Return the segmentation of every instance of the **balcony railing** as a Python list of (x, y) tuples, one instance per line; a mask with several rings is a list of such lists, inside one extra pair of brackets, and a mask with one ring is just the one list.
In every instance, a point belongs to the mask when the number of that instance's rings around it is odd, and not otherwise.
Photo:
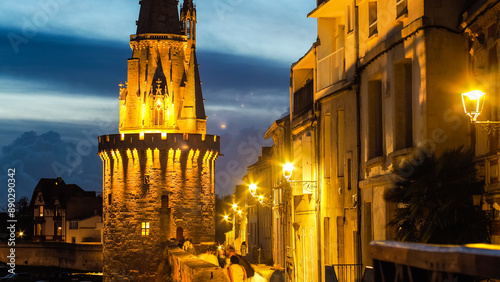
[(362, 281), (362, 270), (363, 264), (337, 264), (333, 265), (325, 265), (325, 281), (351, 282), (355, 282)]
[(293, 113), (294, 115), (298, 115), (309, 109), (311, 110), (314, 99), (314, 89), (313, 84), (314, 86), (313, 80), (310, 80), (301, 88), (294, 92), (293, 97)]
[(436, 245), (382, 241), (375, 241), (370, 244), (373, 259), (374, 275), (374, 281), (417, 281), (421, 282), (464, 281), (493, 281), (489, 279), (500, 279), (500, 246), (481, 244), (477, 244), (462, 246)]
[(318, 83), (318, 91), (325, 88), (343, 79), (345, 71), (344, 48), (341, 48), (329, 55), (319, 60), (318, 61), (317, 79)]

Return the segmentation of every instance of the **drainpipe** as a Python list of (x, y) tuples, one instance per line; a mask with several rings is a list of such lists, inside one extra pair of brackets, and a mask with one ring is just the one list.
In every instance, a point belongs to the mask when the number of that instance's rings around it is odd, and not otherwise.
[[(320, 178), (321, 175), (320, 170), (320, 129), (319, 131), (320, 120), (316, 113), (320, 113), (321, 109), (320, 103), (313, 101), (313, 120), (312, 124), (314, 135), (314, 155), (315, 169), (314, 169), (316, 182), (315, 197), (316, 205), (315, 209), (316, 217), (317, 259), (317, 265), (319, 282), (323, 280), (322, 261), (321, 252), (322, 248), (321, 231), (321, 187), (322, 182)], [(314, 85), (314, 89), (316, 89), (317, 85), (317, 64), (314, 69), (313, 77)], [(317, 58), (317, 50), (318, 49), (314, 48), (314, 57)], [(313, 98), (314, 101), (314, 95)]]
[(357, 243), (358, 247), (357, 256), (358, 264), (363, 264), (362, 251), (362, 224), (361, 222), (362, 218), (361, 214), (362, 210), (362, 201), (360, 185), (359, 185), (361, 177), (361, 133), (361, 117), (360, 92), (361, 74), (359, 66), (359, 21), (358, 6), (354, 6), (355, 14), (354, 20), (355, 38), (356, 62), (356, 68), (354, 81), (355, 81), (356, 94), (355, 98), (357, 127), (356, 131), (357, 135), (357, 172), (356, 176), (357, 192), (357, 206), (358, 234)]

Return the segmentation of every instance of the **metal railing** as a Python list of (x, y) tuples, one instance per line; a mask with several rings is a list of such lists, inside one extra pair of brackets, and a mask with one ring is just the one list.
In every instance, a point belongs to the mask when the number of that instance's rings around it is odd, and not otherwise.
[(362, 277), (363, 264), (335, 264), (333, 265), (329, 265), (325, 266), (325, 282), (356, 282), (361, 281)]
[(343, 79), (345, 71), (344, 54), (344, 48), (340, 48), (334, 52), (323, 58), (318, 60), (317, 80), (318, 82), (317, 89), (318, 91), (327, 87)]
[(498, 281), (490, 279), (500, 279), (500, 246), (496, 245), (482, 244), (474, 244), (462, 246), (436, 245), (383, 241), (374, 241), (370, 245), (373, 260), (374, 274), (374, 281), (414, 281), (425, 282), (462, 281)]

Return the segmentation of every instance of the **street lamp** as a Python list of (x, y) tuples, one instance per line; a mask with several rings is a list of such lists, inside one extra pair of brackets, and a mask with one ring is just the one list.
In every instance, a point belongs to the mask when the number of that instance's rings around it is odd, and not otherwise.
[(252, 196), (256, 196), (255, 195), (257, 189), (257, 185), (253, 183), (249, 185), (249, 191)]
[(476, 122), (477, 117), (481, 114), (482, 110), (483, 110), (485, 97), (484, 98), (485, 93), (479, 90), (474, 90), (469, 92), (461, 94), (465, 113), (470, 117), (472, 122)]
[(295, 166), (291, 163), (285, 163), (287, 164), (283, 165), (283, 175), (287, 181), (291, 181), (290, 180), (294, 167)]
[(489, 134), (493, 131), (499, 130), (500, 125), (500, 121), (477, 121), (477, 117), (480, 115), (483, 110), (485, 98), (485, 93), (479, 90), (473, 90), (468, 92), (461, 94), (462, 98), (462, 101), (465, 113), (467, 115), (471, 118), (471, 123), (475, 124), (479, 124), (483, 127), (483, 131), (485, 134)]
[(257, 196), (256, 194), (257, 190), (257, 185), (253, 183), (249, 185), (249, 191), (251, 195), (255, 198), (257, 198), (261, 205), (268, 207), (271, 207), (272, 205), (272, 198), (271, 196), (267, 197), (265, 197), (262, 195)]
[(300, 186), (307, 192), (312, 194), (316, 188), (318, 182), (314, 181), (306, 181), (294, 180), (290, 180), (294, 167), (295, 166), (291, 163), (287, 163), (283, 165), (283, 175), (284, 177), (290, 185), (290, 186), (295, 185)]

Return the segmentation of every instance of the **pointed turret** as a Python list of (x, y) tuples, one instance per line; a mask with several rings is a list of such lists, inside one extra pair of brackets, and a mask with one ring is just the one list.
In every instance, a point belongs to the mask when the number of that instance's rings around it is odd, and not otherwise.
[(158, 57), (157, 65), (155, 73), (153, 77), (151, 88), (150, 92), (151, 91), (153, 95), (168, 95), (167, 82), (167, 78), (166, 78), (164, 73), (162, 64), (161, 59), (162, 58)]
[(202, 93), (201, 83), (200, 78), (198, 64), (196, 55), (195, 48), (192, 48), (191, 61), (193, 62), (194, 72), (195, 93), (196, 113), (196, 118), (205, 120), (206, 118), (205, 110), (204, 105), (204, 101)]
[(196, 14), (196, 8), (192, 0), (185, 0), (182, 5), (181, 12), (181, 17), (180, 17), (183, 29), (183, 34), (187, 36), (188, 42), (188, 48), (191, 48), (192, 45), (195, 45), (196, 39), (196, 21), (197, 23)]
[(140, 10), (139, 19), (137, 22), (137, 30), (136, 34), (154, 33), (165, 34), (182, 34), (181, 23), (179, 20), (178, 7), (178, 0), (143, 0), (139, 2), (141, 6)]
[(186, 113), (185, 118), (195, 118), (199, 120), (206, 120), (203, 97), (202, 93), (201, 84), (197, 61), (196, 54), (194, 46), (191, 50), (190, 60), (187, 74), (186, 89), (186, 100), (191, 101), (192, 105), (185, 104), (191, 107), (194, 106), (194, 110), (190, 113)]

